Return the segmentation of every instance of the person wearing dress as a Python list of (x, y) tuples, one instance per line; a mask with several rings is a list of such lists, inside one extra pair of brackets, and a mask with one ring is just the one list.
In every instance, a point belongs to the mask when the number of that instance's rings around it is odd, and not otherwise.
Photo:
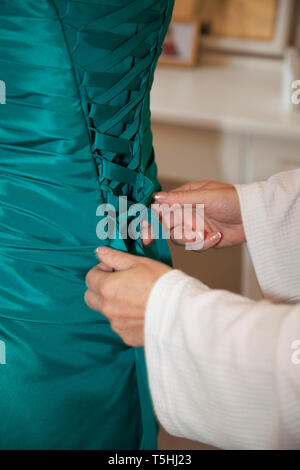
[[(155, 68), (171, 18), (174, 0), (0, 0), (0, 79), (6, 86), (6, 104), (0, 106), (0, 339), (5, 358), (0, 365), (0, 449), (143, 449), (156, 447), (157, 429), (148, 387), (143, 349), (129, 347), (113, 332), (107, 319), (87, 307), (83, 299), (86, 272), (96, 264), (94, 248), (110, 242), (97, 239), (97, 207), (106, 202), (117, 208), (118, 196), (127, 196), (129, 205), (136, 202), (150, 203), (153, 191), (159, 190), (150, 125), (149, 97)], [(136, 241), (118, 239), (111, 243), (115, 248), (142, 255), (146, 252), (140, 240)], [(159, 260), (160, 247), (156, 245), (150, 255)], [(164, 261), (170, 262), (167, 252)]]
[[(90, 307), (103, 312), (110, 320), (113, 328), (127, 344), (145, 345), (150, 387), (158, 418), (170, 434), (196, 440), (224, 449), (300, 449), (300, 216), (300, 169), (279, 173), (266, 181), (235, 186), (217, 182), (202, 181), (189, 184), (169, 193), (158, 193), (155, 200), (170, 207), (174, 204), (205, 204), (205, 237), (204, 248), (233, 246), (247, 241), (258, 279), (266, 299), (257, 302), (229, 292), (211, 289), (202, 283), (178, 270), (149, 259), (144, 259), (107, 248), (99, 248), (98, 255), (102, 263), (88, 273), (86, 299)], [(151, 241), (146, 229), (145, 244)]]

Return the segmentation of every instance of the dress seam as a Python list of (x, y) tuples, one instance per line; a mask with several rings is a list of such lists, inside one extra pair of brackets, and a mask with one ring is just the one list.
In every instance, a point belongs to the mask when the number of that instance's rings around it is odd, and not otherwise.
[(86, 113), (84, 111), (82, 97), (78, 82), (76, 78), (76, 74), (74, 66), (74, 63), (69, 45), (66, 37), (64, 25), (63, 24), (55, 2), (55, 0), (50, 0), (56, 13), (57, 17), (61, 30), (64, 39), (64, 43), (66, 51), (67, 51), (70, 63), (73, 79), (77, 94), (80, 104), (80, 108), (84, 121), (84, 125), (86, 133), (87, 139), (88, 144), (90, 152), (90, 156), (94, 164), (96, 172), (96, 178), (98, 174), (98, 169), (94, 157), (92, 149), (92, 144), (89, 129)]

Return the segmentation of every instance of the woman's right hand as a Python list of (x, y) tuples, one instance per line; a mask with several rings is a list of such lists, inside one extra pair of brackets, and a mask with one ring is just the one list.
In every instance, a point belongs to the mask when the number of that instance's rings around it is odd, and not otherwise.
[[(200, 204), (204, 204), (204, 241), (200, 250), (206, 250), (213, 247), (221, 248), (240, 244), (246, 241), (245, 231), (243, 225), (239, 200), (237, 192), (233, 185), (214, 181), (200, 181), (186, 184), (178, 188), (167, 193), (163, 192), (154, 194), (155, 204), (160, 206), (164, 205), (171, 206), (175, 204), (182, 206), (186, 204), (193, 205)], [(170, 228), (170, 232), (171, 238), (174, 243), (182, 245), (191, 244), (191, 238), (182, 238), (174, 237), (174, 229), (176, 225), (176, 220), (172, 220)], [(145, 246), (150, 245), (153, 241), (153, 235), (148, 224), (144, 224), (142, 232), (142, 241)], [(161, 221), (164, 225), (164, 216), (162, 211)], [(190, 230), (193, 233), (195, 226)], [(201, 233), (198, 238), (201, 238)]]

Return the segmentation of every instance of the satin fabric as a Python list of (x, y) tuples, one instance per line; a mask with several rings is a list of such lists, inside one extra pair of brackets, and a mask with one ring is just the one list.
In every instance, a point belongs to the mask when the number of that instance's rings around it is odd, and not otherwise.
[[(0, 365), (0, 449), (143, 449), (156, 447), (157, 429), (148, 387), (143, 350), (126, 346), (112, 331), (105, 317), (84, 305), (85, 275), (96, 263), (94, 249), (104, 243), (96, 237), (97, 207), (104, 202), (112, 203), (116, 208), (119, 195), (127, 196), (130, 203), (141, 202), (149, 204), (152, 192), (158, 189), (150, 123), (149, 96), (155, 67), (171, 17), (174, 0), (0, 0), (0, 79), (7, 83), (7, 105), (0, 105), (0, 339), (6, 345), (6, 365)], [(116, 239), (110, 243), (116, 248), (145, 255), (141, 242)], [(170, 262), (167, 246), (159, 242), (145, 254)]]

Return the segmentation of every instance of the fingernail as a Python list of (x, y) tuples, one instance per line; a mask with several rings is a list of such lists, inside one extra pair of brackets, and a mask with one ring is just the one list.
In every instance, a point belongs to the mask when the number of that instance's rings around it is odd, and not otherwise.
[(220, 239), (221, 239), (222, 235), (220, 232), (218, 232), (216, 233), (210, 237), (211, 242), (212, 241), (216, 241)]
[(101, 246), (103, 247), (99, 247), (94, 251), (96, 251), (96, 255), (102, 255), (107, 254), (110, 249), (110, 248), (106, 246)]
[(155, 200), (163, 199), (167, 198), (168, 194), (165, 192), (161, 192), (159, 193), (155, 193), (153, 197), (154, 197)]

